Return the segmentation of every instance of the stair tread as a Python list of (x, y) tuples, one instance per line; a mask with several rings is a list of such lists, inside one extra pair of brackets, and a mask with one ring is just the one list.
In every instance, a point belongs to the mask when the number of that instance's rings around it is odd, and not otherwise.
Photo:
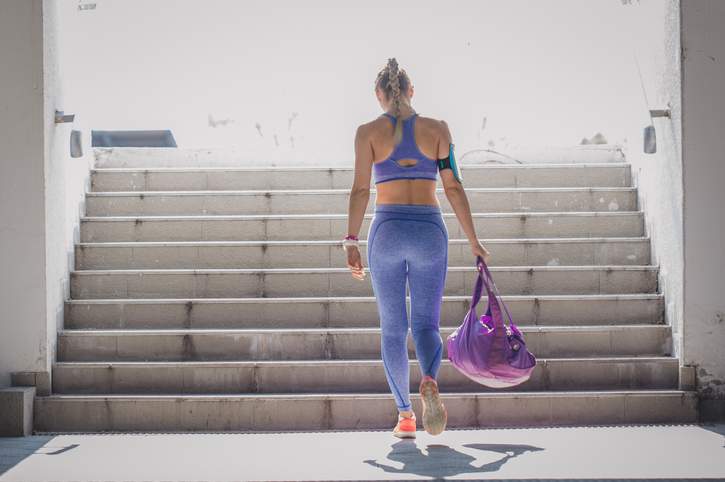
[[(349, 194), (350, 188), (327, 188), (323, 189), (279, 189), (221, 190), (171, 190), (155, 191), (151, 190), (135, 191), (87, 191), (85, 196), (98, 197), (148, 196), (193, 196), (216, 195), (226, 196), (239, 195), (259, 195), (269, 193), (320, 194)], [(492, 187), (476, 188), (470, 187), (466, 188), (466, 192), (564, 192), (568, 191), (581, 192), (603, 191), (610, 192), (635, 192), (638, 188), (629, 186), (619, 187), (604, 186), (600, 187)], [(444, 188), (436, 188), (435, 192), (444, 194)], [(369, 191), (375, 192), (374, 188)]]
[[(71, 270), (71, 274), (87, 275), (115, 273), (119, 274), (128, 273), (236, 273), (256, 273), (260, 272), (289, 273), (311, 272), (315, 273), (328, 272), (348, 272), (350, 268), (342, 267), (324, 267), (320, 268), (308, 267), (301, 268), (148, 268), (114, 269), (93, 269)], [(660, 268), (658, 264), (650, 264), (648, 265), (561, 265), (557, 266), (537, 265), (489, 266), (490, 271), (583, 271), (594, 270), (599, 271), (618, 270), (639, 271), (643, 270), (654, 271)], [(475, 272), (475, 268), (470, 266), (449, 266), (447, 271), (468, 271)]]
[[(147, 365), (161, 366), (172, 365), (181, 365), (185, 367), (218, 365), (223, 366), (247, 365), (251, 366), (258, 365), (341, 365), (345, 366), (356, 365), (382, 365), (382, 360), (378, 359), (305, 359), (301, 360), (225, 360), (203, 361), (196, 360), (184, 361), (64, 361), (54, 361), (52, 366), (69, 366), (73, 365), (86, 366), (97, 366), (120, 365), (130, 366)], [(662, 355), (630, 356), (623, 356), (613, 355), (611, 356), (574, 357), (537, 357), (537, 363), (542, 364), (553, 362), (580, 362), (622, 363), (661, 362), (673, 363), (678, 361), (677, 357)], [(417, 363), (417, 358), (413, 357), (408, 360), (411, 365)], [(450, 360), (442, 359), (441, 364), (450, 364)]]
[[(182, 398), (205, 399), (286, 398), (309, 398), (316, 399), (339, 398), (372, 398), (379, 397), (390, 398), (390, 392), (332, 392), (328, 393), (306, 392), (282, 393), (278, 392), (233, 394), (223, 393), (185, 394), (137, 394), (133, 393), (121, 394), (117, 393), (101, 394), (60, 394), (36, 395), (36, 398), (51, 399), (139, 399), (177, 399)], [(441, 397), (448, 398), (457, 398), (478, 397), (495, 398), (553, 396), (596, 396), (619, 395), (669, 395), (674, 396), (691, 395), (696, 396), (697, 392), (693, 390), (640, 388), (636, 389), (582, 390), (552, 390), (504, 392), (489, 391), (481, 392), (462, 391), (458, 392), (440, 392)], [(417, 393), (411, 392), (411, 397), (420, 397)]]
[[(298, 213), (280, 214), (271, 213), (269, 214), (212, 214), (160, 215), (149, 215), (145, 214), (131, 215), (85, 216), (80, 217), (81, 221), (130, 221), (139, 219), (144, 220), (216, 220), (257, 219), (320, 219), (335, 218), (346, 219), (348, 215), (344, 214), (327, 213), (311, 214)], [(488, 217), (492, 218), (503, 217), (550, 217), (554, 216), (573, 217), (624, 216), (643, 215), (644, 211), (638, 210), (622, 211), (550, 211), (520, 212), (472, 212), (472, 217)], [(456, 213), (450, 212), (442, 212), (442, 217), (454, 217)], [(373, 213), (365, 213), (365, 218), (373, 218)]]
[[(277, 172), (284, 171), (328, 171), (332, 170), (353, 172), (354, 167), (338, 166), (328, 166), (316, 165), (314, 166), (268, 166), (262, 167), (230, 166), (166, 167), (161, 166), (155, 167), (93, 167), (90, 172), (133, 172), (137, 173), (156, 172), (230, 172), (267, 171)], [(486, 169), (509, 170), (565, 168), (579, 169), (590, 168), (609, 168), (616, 169), (629, 168), (631, 163), (621, 162), (582, 162), (578, 163), (512, 164), (487, 164), (483, 165), (469, 164), (460, 165), (462, 170), (481, 170)]]
[[(133, 247), (156, 246), (239, 246), (270, 245), (275, 244), (279, 245), (312, 244), (319, 245), (340, 244), (341, 240), (333, 239), (327, 240), (248, 240), (210, 241), (205, 240), (193, 241), (119, 241), (85, 242), (75, 243), (80, 247), (124, 247), (129, 246)], [(650, 242), (649, 236), (620, 236), (604, 237), (599, 236), (595, 237), (566, 237), (558, 238), (554, 237), (542, 238), (478, 238), (483, 242), (490, 244), (498, 244), (513, 243), (524, 244), (547, 243), (592, 243), (631, 242)], [(462, 238), (449, 238), (449, 244), (468, 244), (469, 240)], [(367, 244), (367, 239), (360, 239), (361, 244)]]
[[(62, 335), (87, 336), (99, 334), (110, 335), (155, 335), (218, 334), (265, 334), (274, 333), (297, 334), (332, 333), (381, 333), (381, 327), (332, 327), (330, 328), (179, 328), (157, 329), (153, 328), (135, 329), (61, 329), (57, 332)], [(519, 324), (515, 325), (523, 332), (578, 332), (629, 331), (639, 329), (651, 330), (656, 329), (670, 329), (670, 325), (638, 323), (638, 324), (602, 325), (585, 325), (581, 326), (565, 325), (529, 325)], [(440, 330), (455, 330), (455, 326), (441, 326)]]
[[(178, 304), (195, 303), (211, 304), (216, 303), (254, 303), (259, 302), (276, 303), (285, 302), (354, 301), (376, 301), (374, 296), (312, 296), (310, 297), (234, 297), (212, 298), (193, 298), (189, 297), (175, 298), (115, 298), (67, 299), (65, 303), (74, 304), (109, 304), (130, 303), (139, 304), (170, 303)], [(597, 294), (578, 294), (568, 295), (562, 294), (540, 295), (525, 295), (505, 294), (500, 297), (505, 300), (579, 300), (583, 299), (598, 300), (639, 300), (646, 299), (659, 300), (665, 297), (663, 293), (625, 293), (621, 294), (599, 293)], [(442, 300), (470, 300), (470, 295), (443, 295)]]

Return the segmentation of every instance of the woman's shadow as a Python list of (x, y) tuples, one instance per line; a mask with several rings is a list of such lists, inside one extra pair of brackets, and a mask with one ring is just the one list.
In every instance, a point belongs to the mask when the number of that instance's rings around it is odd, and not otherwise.
[(386, 472), (400, 474), (405, 473), (438, 478), (467, 473), (482, 473), (498, 471), (509, 460), (525, 453), (539, 451), (545, 449), (529, 445), (503, 444), (466, 444), (462, 446), (479, 450), (498, 453), (502, 455), (498, 460), (476, 467), (472, 464), (477, 458), (444, 445), (432, 444), (427, 446), (427, 456), (423, 453), (414, 440), (402, 440), (391, 445), (393, 450), (388, 454), (387, 460), (403, 463), (403, 467), (399, 469), (373, 460), (365, 460), (364, 463), (380, 468)]

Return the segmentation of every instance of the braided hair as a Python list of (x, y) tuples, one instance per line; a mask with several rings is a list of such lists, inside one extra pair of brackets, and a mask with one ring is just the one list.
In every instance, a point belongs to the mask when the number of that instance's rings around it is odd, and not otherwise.
[(386, 66), (378, 73), (375, 86), (383, 91), (388, 101), (392, 101), (394, 115), (396, 116), (396, 123), (394, 133), (394, 144), (396, 145), (402, 140), (402, 129), (401, 108), (404, 103), (410, 106), (406, 98), (402, 96), (401, 92), (407, 92), (410, 85), (410, 80), (405, 70), (400, 70), (396, 58), (389, 58)]

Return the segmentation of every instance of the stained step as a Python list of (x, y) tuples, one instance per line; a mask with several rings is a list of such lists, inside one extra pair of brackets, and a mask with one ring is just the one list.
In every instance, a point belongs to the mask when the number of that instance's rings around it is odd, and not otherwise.
[[(347, 214), (264, 214), (260, 215), (202, 215), (180, 216), (91, 216), (81, 218), (81, 242), (221, 241), (314, 240), (334, 239), (347, 230)], [(487, 239), (506, 238), (608, 237), (644, 236), (643, 212), (639, 211), (587, 211), (579, 212), (472, 213), (472, 219), (477, 233), (482, 233)], [(441, 213), (451, 239), (466, 237), (454, 213)], [(360, 231), (360, 239), (366, 239), (372, 214), (365, 214)]]
[[(35, 433), (87, 431), (239, 431), (340, 430), (371, 429), (390, 430), (395, 422), (397, 409), (389, 392), (373, 393), (323, 394), (299, 394), (111, 395), (52, 395), (35, 398), (34, 411)], [(535, 427), (604, 424), (663, 423), (697, 423), (697, 393), (692, 391), (647, 389), (643, 390), (538, 392), (534, 391), (441, 393), (448, 412), (447, 428)], [(418, 414), (423, 413), (420, 397), (415, 391), (410, 394), (413, 410)]]
[[(306, 296), (373, 296), (373, 291), (367, 266), (367, 276), (364, 282), (352, 277), (349, 268), (244, 269), (83, 270), (71, 272), (71, 298), (76, 299), (109, 298), (250, 297)], [(651, 293), (656, 291), (658, 266), (602, 266), (520, 266), (492, 267), (491, 271), (501, 294), (564, 294)], [(448, 267), (443, 295), (471, 293), (476, 279), (474, 267)]]
[[(210, 148), (128, 147), (94, 147), (93, 151), (95, 158), (95, 166), (101, 168), (132, 168), (153, 169), (158, 167), (169, 168), (189, 167), (196, 168), (240, 167), (269, 164), (269, 160), (250, 158), (249, 153), (235, 148)], [(624, 165), (625, 157), (621, 144), (589, 144), (587, 145), (557, 146), (540, 145), (510, 146), (507, 150), (507, 156), (495, 156), (496, 164), (473, 153), (472, 162), (462, 165), (497, 165), (504, 162), (503, 157), (511, 161), (501, 165), (510, 166), (548, 165), (563, 164), (567, 165), (602, 164)], [(272, 169), (289, 168), (306, 170), (319, 164), (302, 160), (292, 164), (276, 162), (274, 167), (263, 167), (263, 169)], [(335, 167), (342, 166), (350, 170), (352, 165), (341, 161)]]
[[(211, 329), (157, 330), (61, 330), (58, 336), (58, 361), (202, 361), (227, 360), (380, 359), (381, 341), (380, 328), (328, 328), (324, 329), (261, 329), (253, 330)], [(618, 326), (542, 327), (518, 325), (524, 336), (529, 350), (538, 357), (582, 357), (671, 355), (671, 327), (667, 325), (624, 325)], [(441, 327), (440, 332), (443, 343), (443, 357), (447, 358), (446, 338), (456, 329), (452, 327)], [(410, 358), (415, 356), (413, 337), (408, 333), (408, 350)]]
[[(247, 298), (109, 299), (67, 300), (64, 327), (71, 329), (110, 329), (249, 328), (265, 329), (284, 328), (324, 328), (379, 327), (378, 307), (374, 296), (362, 297), (309, 297)], [(658, 293), (641, 294), (545, 295), (503, 295), (503, 299), (517, 323), (544, 326), (568, 326), (638, 324), (660, 324), (664, 322), (664, 296)], [(443, 296), (441, 307), (441, 326), (458, 326), (470, 307), (470, 295)], [(485, 312), (485, 299), (477, 306), (479, 316)]]
[[(349, 188), (352, 184), (354, 172), (352, 167), (273, 167), (255, 168), (251, 167), (155, 168), (100, 168), (92, 170), (91, 177), (93, 191), (147, 191), (202, 190), (279, 189), (291, 189), (304, 188), (308, 189)], [(461, 165), (461, 171), (467, 185), (479, 187), (625, 187), (631, 185), (630, 165), (623, 163), (580, 163), (576, 164), (516, 165)]]
[[(286, 213), (291, 214), (344, 214), (348, 211), (350, 188), (318, 190), (311, 189), (293, 190), (202, 191), (89, 192), (86, 196), (86, 216), (150, 215), (209, 215)], [(637, 211), (636, 189), (631, 187), (529, 188), (469, 188), (465, 192), (474, 212), (531, 212), (594, 211)], [(454, 212), (441, 187), (436, 190), (442, 212)], [(371, 191), (371, 202), (367, 204), (366, 212), (373, 214), (375, 201)]]
[[(117, 361), (91, 362), (57, 362), (53, 364), (52, 393), (145, 393), (149, 394), (212, 393), (269, 393), (382, 392), (388, 389), (382, 360), (350, 360), (240, 361), (125, 362)], [(529, 380), (515, 387), (505, 389), (484, 387), (464, 376), (446, 358), (441, 361), (438, 380), (441, 391), (559, 390), (594, 389), (674, 388), (678, 386), (679, 362), (676, 357), (660, 357), (540, 358)], [(411, 381), (411, 391), (415, 391), (420, 381), (420, 371), (416, 358), (409, 361)]]
[[(75, 249), (76, 269), (146, 269), (169, 268), (272, 268), (282, 266), (293, 268), (338, 267), (345, 264), (345, 255), (340, 240), (322, 240), (318, 241), (264, 241), (178, 242), (88, 243), (79, 243)], [(516, 266), (537, 265), (558, 266), (587, 265), (642, 265), (650, 262), (650, 239), (643, 237), (623, 238), (558, 238), (522, 240), (518, 239), (503, 239), (481, 240), (494, 255), (489, 266)], [(465, 239), (450, 239), (448, 247), (448, 265), (474, 264), (469, 242)], [(368, 265), (367, 251), (368, 241), (363, 239), (360, 244), (364, 264)]]

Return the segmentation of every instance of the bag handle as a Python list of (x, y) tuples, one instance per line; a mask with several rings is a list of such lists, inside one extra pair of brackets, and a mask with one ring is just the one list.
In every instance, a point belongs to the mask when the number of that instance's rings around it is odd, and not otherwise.
[[(492, 299), (497, 306), (503, 306), (509, 321), (509, 328), (513, 321), (506, 305), (501, 297), (494, 280), (485, 262), (481, 256), (477, 254), (476, 258), (476, 262), (479, 275), (474, 293), (474, 298), (478, 293), (478, 299), (480, 299), (482, 290), (478, 288), (480, 284), (485, 285), (489, 300), (489, 312)], [(485, 272), (486, 278), (482, 277)]]
[(471, 307), (470, 309), (477, 318), (477, 315), (475, 309), (482, 296), (483, 288), (485, 285), (488, 300), (488, 304), (486, 314), (488, 316), (492, 316), (492, 305), (500, 306), (493, 295), (480, 267), (477, 268), (478, 274), (476, 281), (476, 283), (471, 301)]

